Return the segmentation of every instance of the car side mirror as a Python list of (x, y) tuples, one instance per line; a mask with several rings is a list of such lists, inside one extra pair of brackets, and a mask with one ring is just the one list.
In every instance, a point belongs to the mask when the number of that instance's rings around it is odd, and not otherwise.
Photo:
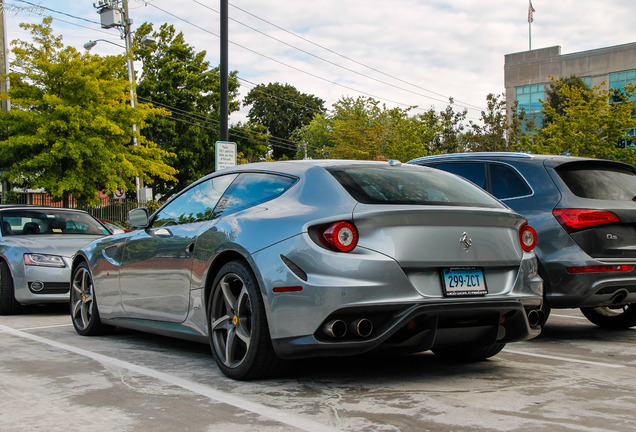
[(148, 209), (144, 207), (133, 209), (128, 213), (128, 223), (133, 227), (138, 228), (142, 228), (146, 227), (149, 223), (149, 218)]

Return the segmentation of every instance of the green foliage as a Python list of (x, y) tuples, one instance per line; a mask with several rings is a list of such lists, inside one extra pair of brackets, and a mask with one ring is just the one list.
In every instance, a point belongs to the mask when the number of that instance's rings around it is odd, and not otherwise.
[[(289, 140), (296, 129), (307, 125), (316, 115), (325, 112), (323, 100), (315, 96), (301, 93), (294, 87), (288, 84), (271, 83), (267, 85), (260, 84), (251, 89), (243, 101), (244, 106), (251, 106), (248, 116), (251, 122), (263, 125), (272, 136), (285, 140)], [(297, 151), (272, 144), (274, 160), (286, 156), (291, 159)]]
[(267, 157), (269, 137), (266, 132), (266, 128), (261, 125), (249, 122), (246, 124), (238, 123), (229, 128), (228, 135), (231, 141), (236, 142), (237, 146), (237, 152), (241, 154), (240, 163), (245, 163), (258, 162), (263, 160)]
[[(174, 181), (157, 181), (156, 192), (164, 196), (169, 196), (184, 188), (195, 180), (214, 170), (214, 144), (219, 138), (220, 94), (220, 73), (218, 67), (213, 68), (205, 59), (206, 51), (196, 52), (193, 47), (187, 44), (182, 33), (177, 33), (172, 25), (163, 24), (158, 31), (153, 31), (153, 24), (143, 23), (135, 33), (134, 43), (138, 45), (143, 36), (150, 35), (157, 43), (142, 47), (135, 51), (135, 57), (144, 63), (137, 91), (140, 101), (149, 101), (159, 107), (164, 107), (172, 111), (168, 115), (150, 120), (144, 135), (158, 144), (160, 148), (175, 155), (171, 162), (178, 172)], [(240, 106), (236, 100), (239, 86), (235, 71), (229, 76), (229, 112), (238, 110)]]
[(546, 91), (546, 97), (545, 104), (553, 109), (548, 112), (544, 111), (545, 116), (544, 121), (544, 126), (555, 120), (555, 116), (565, 116), (565, 108), (569, 101), (565, 99), (566, 95), (565, 88), (568, 88), (570, 91), (576, 89), (581, 98), (588, 102), (594, 97), (594, 91), (588, 87), (580, 76), (576, 75), (569, 75), (571, 76), (559, 78), (558, 80), (552, 79), (551, 85), (547, 86)]
[(294, 133), (294, 139), (306, 146), (308, 156), (314, 158), (331, 158), (371, 160), (395, 159), (406, 161), (426, 155), (452, 151), (462, 151), (465, 147), (462, 122), (465, 118), (466, 112), (455, 112), (451, 106), (439, 113), (432, 109), (416, 115), (411, 115), (412, 109), (388, 108), (372, 98), (360, 97), (355, 99), (346, 97), (335, 102), (332, 115), (321, 114), (317, 116), (307, 125)]
[[(522, 130), (523, 123), (535, 124), (531, 121), (528, 123), (525, 118), (525, 112), (517, 113), (517, 104), (516, 100), (509, 113), (507, 113), (505, 94), (496, 95), (491, 93), (487, 95), (487, 109), (481, 112), (480, 124), (470, 121), (470, 128), (466, 134), (466, 139), (469, 143), (467, 148), (471, 151), (482, 152), (503, 152), (507, 151), (520, 150), (527, 141)], [(526, 124), (526, 128), (530, 127)]]
[(607, 90), (596, 87), (590, 91), (576, 86), (560, 85), (559, 81), (553, 79), (553, 88), (556, 89), (563, 115), (559, 115), (559, 110), (548, 103), (543, 102), (543, 110), (547, 118), (552, 120), (531, 137), (531, 148), (534, 153), (558, 154), (566, 152), (574, 156), (582, 156), (618, 160), (630, 163), (636, 162), (636, 157), (632, 149), (618, 147), (620, 140), (630, 140), (627, 131), (636, 127), (636, 118), (634, 118), (636, 89), (630, 84), (618, 92)]
[(134, 109), (129, 105), (128, 94), (129, 87), (124, 68), (125, 60), (122, 56), (100, 57), (78, 52), (75, 48), (63, 45), (61, 36), (54, 35), (50, 26), (51, 18), (45, 18), (42, 24), (21, 24), (22, 28), (31, 32), (33, 43), (19, 40), (13, 42), (13, 68), (19, 71), (8, 75), (12, 84), (7, 96), (11, 101), (12, 111), (0, 113), (0, 167), (3, 179), (22, 187), (43, 188), (55, 198), (67, 200), (71, 195), (80, 200), (93, 203), (97, 201), (97, 192), (101, 190), (111, 193), (118, 187), (133, 189), (135, 176), (150, 182), (152, 177), (167, 180), (174, 179), (175, 170), (164, 162), (171, 154), (157, 147), (152, 141), (137, 135), (138, 145), (133, 146), (133, 124), (142, 129), (152, 116), (163, 114), (162, 110), (153, 108), (146, 104), (140, 104)]

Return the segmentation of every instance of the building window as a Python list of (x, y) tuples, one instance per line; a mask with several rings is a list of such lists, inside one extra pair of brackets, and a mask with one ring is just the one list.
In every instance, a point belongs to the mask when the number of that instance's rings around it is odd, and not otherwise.
[(592, 84), (592, 78), (591, 76), (587, 76), (585, 77), (581, 77), (581, 78), (584, 83), (588, 88), (592, 89), (593, 85)]
[(621, 89), (630, 83), (636, 86), (636, 70), (625, 71), (612, 73), (609, 74), (609, 89)]
[(545, 84), (534, 84), (532, 85), (516, 87), (517, 112), (520, 113), (523, 108), (528, 119), (533, 117), (536, 128), (542, 127), (543, 123), (542, 105), (541, 102), (545, 96)]

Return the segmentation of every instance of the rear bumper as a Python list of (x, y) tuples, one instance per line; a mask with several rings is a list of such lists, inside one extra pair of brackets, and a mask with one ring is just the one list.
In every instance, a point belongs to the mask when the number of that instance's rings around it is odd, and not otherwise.
[[(326, 319), (325, 323), (340, 319), (347, 324), (348, 329), (346, 334), (338, 338), (333, 337), (324, 332), (322, 326), (314, 334), (296, 337), (273, 339), (274, 349), (281, 358), (296, 358), (322, 356), (338, 356), (353, 355), (375, 350), (390, 350), (398, 352), (422, 352), (439, 346), (469, 343), (480, 344), (505, 343), (530, 339), (539, 335), (541, 329), (539, 325), (532, 327), (529, 323), (527, 315), (530, 311), (534, 311), (540, 306), (535, 299), (495, 301), (486, 302), (482, 301), (455, 303), (396, 305), (368, 305), (363, 307), (347, 308), (335, 312)], [(372, 333), (366, 337), (359, 337), (350, 327), (350, 323), (360, 318), (369, 319), (373, 325)]]

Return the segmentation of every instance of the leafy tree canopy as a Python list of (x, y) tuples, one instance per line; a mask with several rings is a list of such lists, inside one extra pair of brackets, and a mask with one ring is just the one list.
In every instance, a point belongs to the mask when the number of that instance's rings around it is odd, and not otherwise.
[(546, 126), (530, 136), (529, 150), (535, 153), (558, 154), (567, 152), (573, 156), (580, 156), (619, 160), (633, 164), (636, 160), (636, 155), (632, 148), (619, 145), (630, 141), (629, 131), (636, 128), (635, 106), (636, 90), (631, 84), (619, 91), (608, 90), (595, 87), (590, 91), (574, 85), (565, 85), (553, 78), (553, 86), (561, 103), (562, 114), (549, 103), (543, 101), (543, 110), (546, 116), (552, 119)]
[[(251, 106), (247, 117), (253, 122), (265, 126), (269, 134), (276, 138), (289, 140), (296, 129), (306, 125), (318, 114), (325, 112), (324, 101), (313, 95), (301, 93), (294, 87), (288, 84), (271, 83), (267, 85), (260, 84), (251, 89), (243, 101), (244, 106)], [(285, 148), (290, 146), (280, 146), (272, 145), (274, 160), (285, 156), (290, 158), (294, 156), (296, 150)]]
[[(163, 195), (170, 195), (184, 188), (195, 180), (214, 170), (214, 143), (219, 140), (220, 90), (220, 73), (218, 67), (212, 67), (205, 59), (206, 51), (196, 52), (193, 47), (187, 44), (182, 33), (177, 33), (172, 25), (164, 24), (155, 32), (151, 23), (144, 23), (137, 29), (133, 43), (138, 45), (142, 38), (148, 34), (157, 42), (135, 50), (135, 57), (143, 62), (143, 66), (137, 92), (139, 100), (170, 110), (170, 114), (149, 120), (149, 126), (144, 132), (145, 136), (157, 143), (162, 149), (176, 155), (170, 162), (179, 171), (174, 181), (157, 181), (156, 192)], [(229, 112), (238, 110), (240, 105), (237, 99), (239, 84), (235, 72), (231, 72), (229, 79)]]
[(144, 103), (132, 108), (129, 103), (128, 94), (129, 85), (125, 73), (123, 56), (102, 57), (78, 52), (75, 48), (63, 45), (61, 36), (54, 35), (50, 26), (51, 18), (45, 18), (42, 24), (20, 24), (23, 29), (30, 31), (34, 42), (13, 41), (13, 69), (18, 71), (9, 74), (11, 88), (8, 94), (13, 110), (0, 113), (0, 167), (3, 179), (22, 187), (42, 188), (58, 199), (66, 199), (70, 196), (93, 203), (97, 201), (97, 191), (113, 192), (118, 187), (134, 190), (134, 178), (138, 177), (151, 182), (151, 177), (167, 180), (174, 180), (175, 170), (164, 162), (170, 153), (157, 147), (152, 141), (137, 134), (137, 145), (133, 145), (133, 124), (142, 129), (152, 116), (165, 113)]
[(545, 103), (553, 109), (549, 113), (545, 112), (544, 126), (553, 121), (552, 112), (555, 115), (561, 116), (565, 115), (565, 106), (569, 101), (564, 100), (565, 94), (563, 87), (576, 88), (582, 99), (589, 102), (593, 97), (593, 90), (588, 87), (580, 76), (576, 75), (570, 75), (570, 76), (557, 79), (552, 79), (551, 85), (546, 87), (546, 98)]
[(465, 145), (462, 122), (465, 118), (465, 112), (455, 112), (451, 106), (439, 113), (433, 109), (413, 115), (414, 108), (388, 108), (372, 98), (362, 97), (355, 98), (344, 97), (334, 104), (333, 113), (318, 115), (308, 124), (294, 133), (293, 138), (303, 144), (307, 149), (307, 155), (313, 158), (371, 159), (395, 159), (406, 161), (418, 157), (445, 152), (464, 151)]

